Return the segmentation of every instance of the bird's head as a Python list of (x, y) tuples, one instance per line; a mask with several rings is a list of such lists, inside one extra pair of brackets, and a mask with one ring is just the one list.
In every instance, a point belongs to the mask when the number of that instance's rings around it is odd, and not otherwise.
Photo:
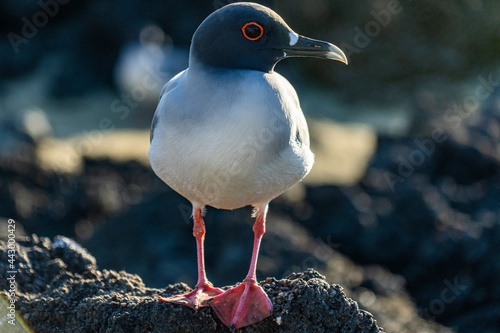
[(330, 43), (309, 38), (296, 34), (277, 13), (264, 6), (253, 3), (235, 3), (226, 6), (214, 12), (205, 19), (198, 28), (193, 36), (190, 54), (190, 63), (198, 62), (208, 66), (237, 69), (246, 69), (271, 72), (277, 62), (287, 57), (313, 57), (336, 60), (347, 64), (347, 58), (340, 48)]

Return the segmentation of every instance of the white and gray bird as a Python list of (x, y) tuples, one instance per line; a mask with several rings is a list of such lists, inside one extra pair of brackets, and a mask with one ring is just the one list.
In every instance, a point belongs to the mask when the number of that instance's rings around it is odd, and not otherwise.
[[(329, 43), (297, 35), (278, 14), (266, 7), (252, 3), (235, 3), (217, 10), (204, 20), (193, 35), (190, 51), (189, 67), (169, 81), (163, 89), (152, 124), (149, 157), (153, 170), (165, 183), (192, 203), (194, 222), (193, 234), (196, 238), (198, 259), (198, 282), (194, 290), (188, 294), (159, 299), (166, 302), (186, 305), (196, 309), (201, 306), (211, 306), (224, 324), (232, 329), (250, 325), (272, 314), (272, 302), (257, 283), (255, 273), (260, 242), (265, 230), (265, 220), (269, 202), (305, 177), (312, 168), (314, 157), (310, 149), (308, 128), (293, 86), (282, 76), (274, 71), (275, 64), (286, 57), (313, 57), (337, 60), (347, 64), (347, 58), (339, 48)], [(255, 237), (249, 272), (241, 284), (226, 291), (214, 287), (206, 278), (203, 246), (205, 231), (202, 212), (206, 205), (221, 209), (234, 209), (250, 205), (256, 209), (256, 220), (253, 228)]]

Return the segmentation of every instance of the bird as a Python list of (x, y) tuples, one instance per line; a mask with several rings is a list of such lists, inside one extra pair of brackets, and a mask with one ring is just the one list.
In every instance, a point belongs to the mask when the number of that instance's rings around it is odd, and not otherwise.
[[(249, 2), (240, 2), (227, 5), (211, 13), (196, 29), (191, 42), (188, 68), (173, 77), (163, 88), (151, 125), (149, 157), (151, 167), (158, 177), (177, 193), (189, 200), (192, 206), (193, 232), (197, 247), (198, 282), (190, 293), (163, 298), (159, 301), (188, 306), (194, 309), (210, 306), (222, 322), (232, 330), (258, 322), (270, 316), (273, 309), (272, 302), (256, 281), (256, 267), (261, 240), (264, 235), (269, 202), (303, 179), (313, 167), (314, 156), (310, 148), (308, 127), (295, 89), (284, 77), (273, 70), (277, 62), (289, 57), (312, 57), (335, 60), (348, 64), (347, 58), (340, 48), (328, 42), (312, 39), (295, 33), (277, 13), (265, 6)], [(206, 206), (229, 210), (250, 206), (254, 209), (254, 241), (248, 274), (240, 284), (227, 290), (217, 288), (207, 279), (204, 261), (204, 242), (206, 230), (203, 218)]]

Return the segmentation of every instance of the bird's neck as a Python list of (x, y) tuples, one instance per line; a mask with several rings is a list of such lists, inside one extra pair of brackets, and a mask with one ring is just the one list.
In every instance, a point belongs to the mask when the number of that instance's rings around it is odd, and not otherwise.
[(227, 66), (218, 66), (208, 65), (197, 59), (197, 58), (191, 51), (189, 59), (189, 68), (198, 71), (203, 72), (207, 72), (208, 74), (225, 73), (236, 70), (241, 70), (256, 71), (264, 73), (273, 73), (275, 64), (271, 66), (265, 70), (261, 70), (242, 68), (238, 68)]

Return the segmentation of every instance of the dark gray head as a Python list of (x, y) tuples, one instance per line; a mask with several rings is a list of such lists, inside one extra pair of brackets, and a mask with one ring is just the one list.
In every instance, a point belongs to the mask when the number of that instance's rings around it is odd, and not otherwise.
[(278, 14), (266, 7), (255, 3), (242, 2), (228, 5), (216, 11), (207, 17), (198, 28), (193, 36), (190, 54), (190, 65), (196, 62), (215, 67), (257, 70), (267, 72), (271, 72), (278, 61), (285, 58), (294, 56), (315, 57), (338, 60), (347, 64), (347, 58), (341, 50), (332, 44), (297, 35)]

